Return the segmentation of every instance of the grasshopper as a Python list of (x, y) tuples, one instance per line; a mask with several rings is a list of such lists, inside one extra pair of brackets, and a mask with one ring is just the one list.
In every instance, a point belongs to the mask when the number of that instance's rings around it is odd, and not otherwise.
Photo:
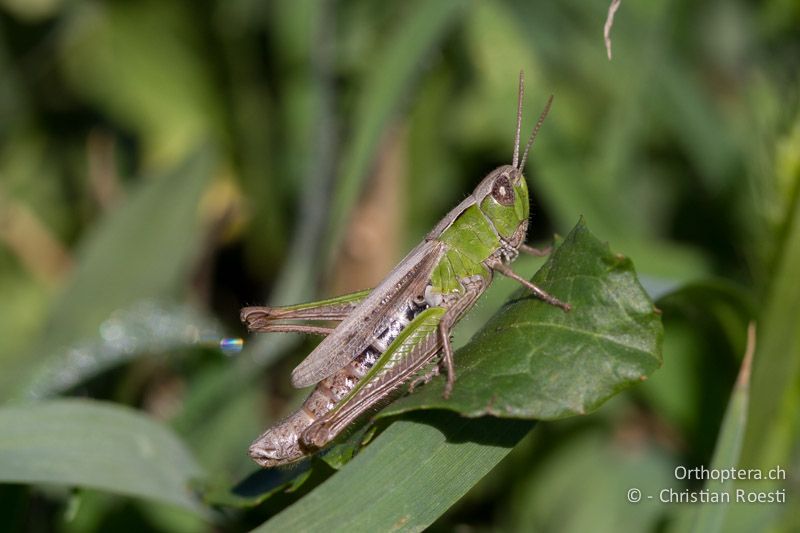
[[(317, 384), (300, 409), (263, 433), (249, 448), (253, 460), (264, 468), (293, 463), (324, 448), (354, 421), (391, 396), (404, 384), (409, 383), (409, 392), (444, 371), (446, 375), (445, 398), (449, 397), (456, 381), (450, 335), (451, 329), (474, 304), (491, 282), (495, 272), (516, 280), (545, 302), (568, 311), (570, 306), (513, 272), (508, 265), (522, 252), (538, 255), (549, 253), (524, 245), (529, 217), (528, 187), (522, 172), (530, 149), (552, 103), (550, 97), (530, 136), (520, 161), (520, 136), (525, 76), (520, 72), (515, 141), (512, 164), (499, 167), (483, 178), (471, 195), (450, 211), (377, 287), (325, 300), (284, 307), (244, 307), (240, 317), (251, 332), (298, 332), (325, 336), (324, 340), (292, 371), (291, 382), (297, 389)], [(335, 328), (309, 324), (286, 323), (287, 320), (339, 322)]]

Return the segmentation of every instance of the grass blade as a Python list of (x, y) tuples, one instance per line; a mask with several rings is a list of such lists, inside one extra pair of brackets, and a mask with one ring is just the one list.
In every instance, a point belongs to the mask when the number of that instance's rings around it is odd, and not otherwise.
[(82, 400), (58, 400), (26, 405), (1, 407), (0, 415), (0, 481), (10, 483), (42, 483), (91, 488), (163, 502), (201, 513), (203, 509), (189, 491), (189, 481), (202, 473), (189, 452), (170, 430), (131, 409), (102, 402)]
[(495, 418), (467, 419), (445, 412), (429, 412), (394, 423), (360, 454), (335, 475), (298, 502), (277, 515), (255, 531), (421, 531), (431, 524), (498, 463), (530, 429), (534, 423), (527, 421), (503, 421)]
[[(747, 424), (747, 410), (749, 402), (751, 365), (755, 348), (756, 336), (755, 323), (751, 322), (748, 328), (747, 350), (723, 420), (710, 469), (717, 470), (736, 468), (738, 465)], [(722, 530), (724, 520), (729, 504), (702, 503), (691, 507), (694, 517), (690, 531), (701, 533), (714, 533)], [(733, 491), (732, 483), (726, 484), (718, 480), (709, 479), (703, 488), (712, 493), (726, 493), (730, 495)]]

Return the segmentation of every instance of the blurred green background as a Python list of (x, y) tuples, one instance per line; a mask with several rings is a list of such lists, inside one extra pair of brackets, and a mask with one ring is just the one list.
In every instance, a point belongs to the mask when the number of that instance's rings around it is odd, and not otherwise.
[[(612, 31), (613, 61), (607, 60), (602, 31), (609, 2), (461, 1), (165, 1), (0, 0), (0, 378), (1, 420), (14, 424), (28, 416), (30, 407), (58, 396), (90, 398), (135, 408), (116, 418), (87, 410), (86, 427), (100, 430), (137, 423), (175, 448), (176, 479), (199, 476), (230, 487), (256, 470), (244, 451), (266, 425), (289, 412), (303, 396), (289, 387), (288, 373), (312, 345), (308, 338), (272, 335), (248, 338), (243, 353), (229, 357), (216, 346), (220, 336), (246, 336), (237, 319), (242, 305), (289, 303), (371, 286), (492, 168), (511, 162), (518, 71), (524, 69), (527, 82), (523, 131), (528, 133), (550, 93), (555, 102), (530, 158), (527, 174), (534, 204), (529, 241), (540, 244), (568, 231), (582, 214), (594, 233), (634, 261), (641, 280), (664, 313), (664, 366), (646, 383), (620, 395), (592, 416), (538, 425), (507, 458), (432, 526), (434, 530), (649, 531), (686, 530), (701, 506), (625, 501), (627, 489), (701, 489), (703, 481), (675, 480), (673, 467), (708, 465), (728, 451), (729, 465), (787, 469), (788, 503), (731, 507), (715, 519), (726, 531), (791, 530), (799, 523), (797, 500), (800, 480), (800, 189), (800, 4), (794, 1), (622, 2)], [(76, 475), (53, 478), (24, 469), (39, 456), (0, 460), (2, 521), (13, 531), (243, 531), (259, 525), (293, 499), (281, 497), (254, 508), (210, 507), (168, 496), (169, 480), (121, 489), (122, 472), (102, 482), (73, 456)], [(499, 281), (458, 330), (460, 345), (497, 309), (514, 287)], [(757, 323), (751, 385), (740, 390), (745, 409), (728, 402), (745, 349), (749, 321)], [(35, 438), (60, 444), (58, 431), (38, 425)], [(523, 259), (518, 269), (529, 277), (542, 262)], [(718, 435), (727, 408), (732, 421), (732, 436)], [(38, 414), (58, 426), (60, 414)]]

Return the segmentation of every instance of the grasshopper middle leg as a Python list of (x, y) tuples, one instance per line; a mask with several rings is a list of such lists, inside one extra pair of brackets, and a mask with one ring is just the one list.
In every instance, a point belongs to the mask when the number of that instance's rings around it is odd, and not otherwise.
[(454, 357), (450, 339), (450, 333), (453, 327), (465, 312), (470, 309), (483, 292), (488, 281), (480, 277), (469, 280), (464, 280), (465, 293), (453, 306), (448, 309), (438, 327), (438, 333), (442, 354), (439, 365), (446, 371), (446, 382), (443, 397), (448, 399), (453, 389), (455, 380), (455, 372)]

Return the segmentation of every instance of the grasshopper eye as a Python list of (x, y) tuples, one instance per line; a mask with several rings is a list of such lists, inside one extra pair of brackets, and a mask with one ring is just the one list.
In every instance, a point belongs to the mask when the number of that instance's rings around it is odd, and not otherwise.
[(510, 206), (514, 204), (514, 190), (507, 176), (503, 175), (496, 179), (492, 188), (492, 196), (497, 202), (504, 206)]

